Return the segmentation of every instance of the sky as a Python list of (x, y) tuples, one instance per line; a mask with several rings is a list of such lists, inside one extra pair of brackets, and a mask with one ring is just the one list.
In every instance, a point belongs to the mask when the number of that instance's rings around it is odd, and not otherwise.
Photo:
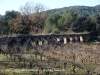
[(6, 11), (10, 10), (11, 11), (12, 10), (19, 11), (20, 6), (23, 5), (24, 6), (26, 2), (39, 3), (44, 5), (49, 9), (60, 8), (65, 7), (72, 6), (76, 5), (74, 6), (78, 5), (81, 6), (85, 5), (83, 6), (95, 6), (100, 4), (100, 0), (0, 0), (0, 14), (3, 15), (4, 15)]

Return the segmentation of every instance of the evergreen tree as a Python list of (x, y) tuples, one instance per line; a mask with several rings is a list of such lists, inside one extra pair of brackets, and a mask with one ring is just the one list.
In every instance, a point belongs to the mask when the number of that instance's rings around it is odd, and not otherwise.
[(67, 14), (62, 17), (59, 21), (58, 24), (59, 22), (58, 26), (59, 24), (59, 29), (62, 31), (67, 31), (67, 30), (72, 28), (77, 17), (77, 15), (72, 11), (74, 10), (70, 9)]
[(57, 14), (52, 14), (54, 15), (49, 16), (46, 21), (45, 24), (45, 32), (50, 33), (59, 33), (58, 25), (58, 21), (61, 17), (61, 16)]

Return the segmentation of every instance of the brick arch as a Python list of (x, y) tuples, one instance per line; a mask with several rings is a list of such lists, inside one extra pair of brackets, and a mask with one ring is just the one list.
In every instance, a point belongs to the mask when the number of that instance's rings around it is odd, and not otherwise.
[(44, 39), (45, 40), (49, 39), (45, 36)]
[(58, 35), (56, 36), (55, 36), (53, 40), (54, 40), (54, 44), (55, 43), (58, 45), (66, 44), (65, 41), (64, 37), (65, 39), (66, 37), (62, 35), (63, 36)]
[(52, 36), (49, 36), (47, 42), (48, 40), (48, 44), (54, 44), (54, 41)]
[(19, 43), (21, 44), (19, 45), (23, 45), (27, 42), (25, 38), (22, 38)]
[(74, 39), (75, 43), (78, 42), (80, 42), (80, 40), (79, 36), (74, 36)]
[(31, 38), (30, 41), (35, 42), (35, 39), (33, 38)]
[(69, 35), (66, 39), (69, 44), (70, 41), (70, 37)]
[(35, 39), (34, 38), (30, 38), (30, 42), (29, 42), (31, 46), (34, 46), (35, 44)]
[(48, 44), (48, 38), (45, 36), (43, 39), (43, 44)]
[(43, 43), (43, 38), (42, 37), (38, 37), (38, 45), (42, 45)]
[(40, 37), (37, 38), (38, 41), (42, 41), (42, 38)]
[(60, 41), (60, 37), (58, 36), (56, 36), (56, 42), (59, 43)]
[(34, 43), (34, 45), (38, 45), (38, 37), (32, 37), (31, 40), (32, 43)]
[(47, 38), (50, 40), (52, 40), (52, 37), (50, 36)]
[(4, 40), (6, 39), (1, 38), (0, 41), (0, 46), (2, 50), (7, 50), (8, 49), (7, 46), (8, 48), (8, 43)]
[(72, 40), (72, 43), (74, 43), (78, 42), (78, 37), (74, 35), (75, 36), (71, 36)]
[(39, 41), (37, 40), (36, 39), (35, 44), (38, 45)]
[(8, 44), (9, 46), (13, 46), (18, 44), (18, 42), (16, 38), (14, 38), (10, 40)]
[(49, 36), (48, 39), (48, 41), (52, 41), (53, 40), (52, 36)]
[(5, 45), (6, 43), (6, 41), (2, 38), (1, 37), (0, 42), (1, 45)]
[(71, 35), (69, 38), (71, 45), (73, 42), (73, 37)]
[(86, 35), (82, 36), (84, 42), (89, 42), (90, 40), (90, 35)]
[(60, 43), (63, 44), (64, 42), (64, 38), (63, 40), (64, 36), (60, 36)]

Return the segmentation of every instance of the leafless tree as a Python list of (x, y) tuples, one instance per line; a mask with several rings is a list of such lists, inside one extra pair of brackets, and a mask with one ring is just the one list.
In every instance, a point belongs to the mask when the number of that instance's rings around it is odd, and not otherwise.
[(30, 25), (30, 32), (33, 32), (33, 30), (36, 35), (37, 32), (41, 32), (42, 35), (42, 31), (44, 26), (43, 26), (45, 21), (47, 17), (46, 16), (48, 15), (43, 15), (43, 13), (46, 9), (46, 7), (42, 4), (36, 4), (28, 2), (29, 3), (27, 3), (23, 6), (20, 7), (20, 14), (21, 12), (22, 16), (25, 16), (24, 19), (27, 18), (28, 21), (30, 21), (29, 25), (30, 23), (29, 27)]

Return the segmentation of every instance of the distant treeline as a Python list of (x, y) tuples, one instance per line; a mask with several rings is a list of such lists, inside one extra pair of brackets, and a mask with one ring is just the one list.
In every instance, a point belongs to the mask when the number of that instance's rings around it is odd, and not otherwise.
[(67, 14), (69, 9), (71, 9), (77, 14), (80, 16), (87, 16), (88, 17), (89, 16), (90, 17), (95, 14), (100, 14), (100, 5), (98, 5), (93, 7), (87, 6), (73, 6), (61, 8), (56, 9), (52, 9), (51, 12), (54, 13), (62, 15)]
[(95, 35), (100, 35), (100, 13), (99, 15), (100, 11), (100, 5), (94, 7), (82, 6), (75, 6), (67, 7), (59, 9), (48, 10), (44, 10), (44, 6), (40, 4), (34, 6), (34, 8), (28, 3), (24, 6), (22, 6), (20, 11), (13, 11), (15, 10), (10, 11), (6, 11), (4, 16), (0, 15), (0, 30), (1, 34), (31, 34), (29, 33), (36, 34), (40, 34), (44, 33), (49, 34), (49, 33), (56, 34), (64, 34), (76, 32), (75, 33), (79, 32), (77, 33), (84, 32), (90, 32), (94, 34)]

